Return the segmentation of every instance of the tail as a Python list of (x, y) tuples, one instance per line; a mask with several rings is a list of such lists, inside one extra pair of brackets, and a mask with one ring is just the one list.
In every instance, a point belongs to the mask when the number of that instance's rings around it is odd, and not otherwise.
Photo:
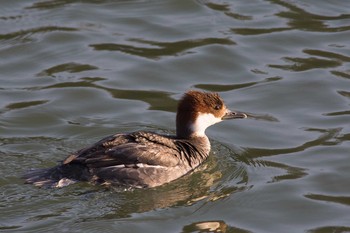
[(25, 183), (28, 184), (32, 184), (38, 187), (55, 187), (58, 185), (59, 179), (53, 177), (53, 173), (54, 174), (57, 167), (52, 167), (54, 168), (44, 169), (34, 169), (29, 171), (29, 172), (22, 176), (23, 179), (25, 179)]
[(57, 188), (64, 187), (71, 184), (75, 183), (80, 180), (85, 181), (89, 180), (91, 176), (87, 168), (77, 164), (68, 165), (59, 165), (51, 168), (45, 169), (34, 169), (23, 175), (22, 177), (25, 181), (26, 184), (32, 184), (38, 187)]

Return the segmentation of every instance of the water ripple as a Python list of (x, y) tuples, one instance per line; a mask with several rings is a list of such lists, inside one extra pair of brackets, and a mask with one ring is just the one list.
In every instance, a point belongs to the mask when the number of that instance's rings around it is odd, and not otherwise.
[(274, 156), (278, 155), (287, 154), (292, 154), (297, 152), (304, 151), (310, 148), (322, 145), (335, 145), (339, 143), (339, 137), (341, 128), (331, 129), (319, 129), (309, 128), (305, 131), (314, 131), (322, 133), (318, 138), (304, 143), (302, 145), (290, 148), (275, 149), (253, 148), (244, 148), (244, 153), (238, 154), (237, 159), (249, 165), (266, 167), (277, 168), (285, 170), (287, 174), (276, 176), (272, 178), (271, 182), (275, 182), (283, 180), (294, 179), (298, 179), (307, 175), (306, 169), (292, 166), (276, 162), (265, 160), (267, 159), (257, 159), (257, 158)]
[(301, 30), (315, 32), (326, 32), (330, 33), (347, 31), (350, 30), (350, 26), (349, 25), (334, 27), (329, 26), (329, 21), (336, 21), (341, 22), (342, 20), (346, 20), (350, 19), (350, 14), (341, 14), (334, 16), (328, 16), (316, 14), (309, 12), (304, 8), (300, 7), (295, 4), (289, 2), (278, 0), (270, 0), (271, 3), (275, 5), (279, 5), (287, 9), (287, 11), (281, 11), (273, 16), (281, 18), (275, 20), (279, 21), (286, 18), (288, 27), (262, 28), (242, 28), (232, 28), (231, 30), (236, 33), (242, 35), (257, 35), (269, 33), (285, 31), (290, 30)]
[(145, 58), (154, 59), (158, 59), (164, 56), (176, 56), (180, 54), (187, 53), (192, 53), (193, 51), (188, 50), (195, 48), (214, 44), (229, 45), (234, 45), (235, 43), (231, 39), (225, 38), (206, 38), (202, 39), (195, 39), (187, 40), (172, 42), (160, 42), (152, 41), (141, 39), (129, 39), (130, 42), (135, 42), (147, 45), (155, 46), (150, 48), (148, 47), (143, 47), (132, 45), (112, 43), (91, 44), (90, 46), (97, 50), (117, 51), (136, 56), (140, 56)]
[(230, 91), (243, 88), (254, 86), (260, 84), (265, 83), (278, 81), (282, 79), (281, 77), (270, 77), (263, 80), (256, 82), (249, 82), (238, 84), (196, 84), (194, 87), (204, 90), (208, 91), (217, 92), (223, 92)]
[(233, 12), (232, 8), (231, 10), (231, 5), (228, 3), (217, 3), (212, 1), (206, 0), (199, 0), (196, 2), (198, 2), (215, 11), (219, 11), (232, 18), (238, 20), (252, 20), (253, 17), (248, 15), (244, 15), (240, 13)]
[(350, 227), (346, 226), (326, 226), (322, 227), (317, 227), (313, 229), (306, 231), (308, 233), (324, 233), (328, 232), (341, 233), (345, 233), (350, 232)]
[[(48, 0), (44, 1), (41, 1), (34, 3), (30, 6), (26, 7), (26, 9), (51, 9), (61, 7), (67, 5), (73, 4), (77, 1), (73, 0)], [(97, 3), (102, 1), (94, 0), (96, 1), (92, 0), (88, 1), (87, 0), (83, 1), (86, 2)]]
[(317, 194), (311, 193), (313, 194), (309, 194), (303, 195), (307, 198), (314, 200), (320, 201), (331, 202), (340, 204), (350, 206), (350, 196), (333, 196)]
[[(84, 78), (83, 80), (75, 82), (63, 82), (39, 88), (41, 89), (53, 89), (60, 88), (81, 87), (85, 87), (94, 88), (108, 92), (113, 98), (133, 100), (139, 100), (147, 103), (150, 105), (149, 110), (159, 110), (175, 112), (174, 108), (168, 106), (176, 106), (177, 100), (171, 97), (174, 93), (165, 92), (161, 91), (157, 91), (149, 90), (151, 91), (141, 90), (128, 90), (112, 88), (105, 87), (97, 84), (94, 82), (102, 80), (99, 78)], [(168, 105), (172, 102), (173, 104)]]
[[(306, 54), (314, 56), (306, 58), (300, 57), (284, 57), (283, 59), (288, 63), (293, 63), (289, 65), (277, 65), (273, 64), (267, 65), (272, 68), (276, 68), (285, 70), (289, 70), (297, 72), (304, 71), (312, 69), (322, 68), (326, 69), (340, 66), (346, 62), (350, 62), (350, 57), (342, 54), (322, 50), (310, 49), (305, 49), (302, 51)], [(319, 57), (313, 57), (317, 55)], [(334, 74), (340, 74), (337, 72)]]
[(49, 102), (49, 100), (37, 100), (35, 101), (27, 101), (14, 103), (8, 104), (8, 105), (4, 107), (7, 108), (11, 110), (17, 109), (26, 108), (30, 107), (44, 104)]
[(313, 55), (327, 58), (332, 59), (338, 60), (344, 62), (350, 62), (350, 57), (345, 55), (332, 52), (322, 50), (310, 49), (304, 49), (303, 52), (310, 55)]
[(231, 226), (222, 221), (212, 220), (214, 221), (209, 221), (195, 222), (188, 225), (184, 226), (181, 232), (181, 233), (208, 232), (227, 232), (246, 233), (251, 233), (251, 231), (247, 230), (237, 227)]
[(339, 116), (346, 115), (350, 115), (350, 110), (346, 110), (344, 111), (340, 111), (323, 114), (326, 116)]
[[(198, 232), (202, 231), (243, 232), (285, 232), (287, 225), (293, 225), (294, 232), (350, 232), (348, 217), (349, 197), (349, 155), (350, 130), (349, 126), (350, 74), (349, 32), (350, 26), (349, 1), (256, 0), (250, 1), (196, 0), (192, 1), (98, 0), (10, 0), (1, 2), (0, 66), (0, 145), (1, 167), (0, 186), (1, 230), (29, 232), (81, 231), (98, 232), (102, 229), (109, 232)], [(250, 121), (223, 123), (207, 132), (217, 141), (212, 141), (212, 152), (207, 161), (192, 174), (159, 188), (142, 190), (122, 190), (106, 189), (82, 183), (55, 190), (38, 189), (24, 184), (19, 177), (24, 171), (33, 167), (50, 167), (67, 154), (110, 133), (140, 130), (164, 131), (173, 133), (173, 127), (169, 128), (181, 93), (192, 87), (208, 91), (223, 92), (226, 102), (235, 103), (249, 111)]]
[[(236, 156), (236, 152), (216, 142), (213, 142), (213, 154), (207, 159), (205, 163), (190, 174), (182, 177), (168, 184), (151, 189), (133, 189), (127, 190), (116, 187), (112, 187), (109, 189), (99, 186), (93, 186), (83, 183), (78, 183), (67, 187), (63, 189), (51, 190), (42, 190), (47, 196), (47, 198), (38, 198), (36, 188), (33, 187), (32, 191), (24, 196), (33, 200), (29, 203), (27, 203), (27, 207), (34, 205), (37, 210), (26, 219), (26, 221), (39, 221), (43, 220), (47, 221), (58, 216), (69, 215), (79, 216), (79, 220), (75, 219), (75, 221), (82, 222), (99, 219), (99, 220), (106, 219), (124, 218), (129, 217), (133, 214), (174, 207), (192, 206), (198, 204), (196, 208), (201, 208), (210, 203), (226, 198), (234, 193), (241, 192), (249, 188), (249, 178), (247, 173), (245, 164), (239, 161), (232, 159)], [(60, 148), (65, 145), (59, 145), (58, 141), (51, 142), (47, 139), (44, 145), (50, 148)], [(14, 191), (17, 195), (11, 195), (12, 203), (18, 203), (22, 201), (22, 193)], [(49, 213), (44, 211), (43, 206), (47, 207), (44, 202), (50, 202), (53, 208)], [(31, 157), (21, 155), (17, 159), (25, 159), (28, 164)], [(36, 142), (36, 139), (30, 138), (21, 138), (23, 142), (29, 141)], [(15, 139), (7, 139), (6, 143), (13, 146), (12, 141), (20, 141)], [(50, 158), (42, 156), (47, 162)], [(59, 201), (59, 207), (54, 203)], [(75, 142), (70, 142), (72, 147)], [(57, 154), (58, 151), (54, 152), (50, 152)], [(40, 205), (36, 204), (40, 201)]]
[(339, 136), (342, 129), (343, 128), (326, 129), (306, 128), (305, 131), (314, 132), (318, 132), (322, 134), (317, 138), (313, 140), (303, 143), (302, 145), (290, 148), (274, 149), (252, 148), (245, 148), (245, 153), (241, 155), (243, 156), (242, 159), (246, 158), (247, 162), (249, 159), (263, 157), (285, 154), (287, 154), (299, 152), (317, 146), (334, 144), (334, 139), (336, 139), (338, 135)]
[(347, 79), (350, 79), (350, 70), (342, 71), (336, 70), (332, 70), (331, 73), (339, 77)]
[(0, 40), (7, 40), (16, 38), (21, 39), (26, 38), (34, 34), (40, 33), (44, 33), (56, 31), (78, 31), (78, 29), (70, 27), (66, 27), (50, 26), (42, 26), (44, 27), (30, 28), (32, 29), (20, 30), (18, 31), (5, 34), (0, 34)]
[(312, 57), (307, 58), (293, 57), (284, 57), (283, 59), (288, 63), (292, 63), (289, 65), (277, 65), (273, 64), (267, 65), (272, 68), (276, 68), (284, 70), (288, 70), (298, 72), (305, 71), (313, 69), (324, 68), (322, 69), (337, 67), (342, 65), (343, 64), (339, 61), (331, 60)]
[(86, 64), (81, 64), (73, 62), (69, 62), (69, 63), (60, 64), (44, 70), (37, 75), (40, 76), (54, 76), (54, 74), (62, 72), (77, 73), (85, 71), (98, 69), (98, 67), (92, 65)]

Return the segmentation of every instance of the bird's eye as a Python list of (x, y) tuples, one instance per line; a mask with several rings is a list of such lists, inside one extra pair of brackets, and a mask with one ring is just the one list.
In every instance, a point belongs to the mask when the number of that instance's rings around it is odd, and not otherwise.
[(221, 105), (215, 105), (214, 108), (216, 110), (220, 110), (221, 109)]

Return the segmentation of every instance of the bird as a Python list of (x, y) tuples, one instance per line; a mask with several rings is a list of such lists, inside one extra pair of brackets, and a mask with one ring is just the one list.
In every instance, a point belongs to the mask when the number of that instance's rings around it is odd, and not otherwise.
[(53, 187), (60, 188), (81, 181), (98, 185), (117, 186), (135, 188), (153, 188), (170, 182), (189, 173), (205, 161), (211, 149), (210, 142), (204, 131), (212, 125), (228, 119), (239, 119), (248, 118), (246, 113), (229, 110), (218, 93), (188, 90), (178, 102), (176, 118), (176, 135), (168, 135), (146, 131), (139, 131), (128, 133), (118, 133), (104, 138), (89, 146), (70, 154), (59, 164), (51, 168), (35, 169), (24, 175), (25, 183), (34, 185), (38, 187)]

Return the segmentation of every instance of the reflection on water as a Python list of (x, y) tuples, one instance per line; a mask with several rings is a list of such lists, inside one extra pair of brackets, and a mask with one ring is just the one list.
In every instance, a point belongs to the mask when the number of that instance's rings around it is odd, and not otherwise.
[(341, 128), (331, 129), (317, 129), (311, 128), (309, 129), (305, 129), (305, 131), (315, 132), (319, 132), (322, 133), (318, 138), (304, 143), (302, 145), (291, 148), (274, 149), (272, 150), (256, 148), (246, 148), (245, 150), (246, 152), (240, 156), (240, 158), (244, 158), (251, 159), (255, 158), (262, 157), (277, 155), (294, 153), (298, 152), (303, 151), (310, 148), (322, 145), (327, 145), (334, 144), (334, 139), (337, 139), (339, 134), (341, 130)]
[[(48, 86), (40, 87), (41, 90), (50, 89), (62, 89), (75, 87), (79, 87), (94, 88), (98, 90), (103, 90), (110, 94), (113, 98), (122, 99), (135, 100), (139, 100), (147, 103), (150, 105), (149, 110), (158, 110), (169, 111), (174, 112), (177, 102), (178, 101), (171, 97), (173, 93), (164, 92), (160, 91), (134, 90), (128, 90), (105, 87), (96, 83), (105, 79), (98, 77), (84, 77), (79, 79), (81, 81), (69, 82), (60, 82), (57, 84), (50, 85)], [(173, 107), (169, 107), (169, 103), (174, 103), (170, 105)]]
[(234, 18), (232, 19), (241, 20), (251, 20), (253, 17), (249, 15), (244, 15), (240, 13), (235, 12), (234, 9), (232, 9), (231, 5), (227, 3), (220, 3), (212, 1), (204, 0), (197, 0), (197, 2), (204, 5), (212, 10), (222, 12), (227, 16)]
[(350, 57), (344, 55), (331, 52), (317, 50), (309, 49), (302, 50), (305, 54), (322, 57), (323, 58), (311, 57), (307, 58), (293, 57), (284, 57), (283, 59), (290, 63), (294, 63), (291, 65), (269, 65), (270, 67), (283, 69), (295, 71), (297, 72), (320, 68), (324, 69), (336, 67), (343, 65), (344, 62), (350, 62)]
[(223, 221), (204, 221), (202, 222), (197, 222), (184, 226), (181, 232), (182, 233), (204, 232), (208, 233), (209, 232), (220, 232), (224, 233), (228, 232), (243, 233), (250, 233), (251, 231), (246, 230), (236, 227), (232, 227), (228, 225)]
[[(152, 1), (70, 0), (1, 1), (0, 64), (0, 229), (9, 232), (54, 232), (58, 231), (115, 232), (304, 232), (349, 232), (349, 167), (350, 117), (349, 62), (350, 1), (338, 0), (331, 1), (241, 0), (234, 1), (206, 0), (180, 1), (174, 0)], [(146, 190), (129, 190), (107, 189), (80, 183), (61, 189), (47, 190), (24, 185), (19, 176), (32, 167), (51, 167), (70, 153), (108, 134), (142, 129), (172, 133), (177, 101), (181, 94), (191, 88), (219, 92), (235, 109), (249, 113), (249, 120), (236, 122), (226, 122), (209, 129), (208, 133), (213, 142), (212, 154), (206, 163), (193, 173), (165, 186)]]
[(143, 47), (121, 44), (110, 43), (108, 44), (97, 44), (89, 45), (96, 50), (119, 51), (132, 55), (139, 56), (146, 58), (155, 59), (159, 59), (164, 56), (175, 56), (187, 54), (192, 53), (191, 49), (198, 47), (215, 44), (226, 45), (231, 45), (235, 44), (232, 40), (224, 38), (204, 38), (206, 39), (188, 40), (172, 42), (162, 42), (150, 41), (139, 39), (129, 39), (129, 42), (134, 42), (151, 46), (156, 48)]
[(308, 194), (304, 195), (307, 198), (311, 198), (309, 199), (321, 201), (330, 202), (346, 205), (350, 206), (350, 196), (332, 196), (317, 194)]
[(12, 110), (16, 109), (25, 108), (38, 105), (44, 104), (48, 102), (48, 100), (39, 100), (37, 101), (32, 101), (22, 102), (7, 104), (9, 105), (5, 106), (5, 108)]
[(335, 71), (331, 71), (331, 73), (339, 77), (343, 78), (350, 79), (350, 70), (344, 71), (339, 71), (333, 70)]
[(307, 231), (307, 233), (326, 233), (333, 232), (346, 233), (350, 231), (350, 227), (342, 226), (324, 226), (326, 227), (321, 227), (313, 229)]
[[(196, 208), (200, 208), (205, 205), (226, 198), (235, 193), (245, 191), (248, 187), (248, 175), (244, 164), (233, 159), (236, 153), (214, 141), (213, 149), (219, 155), (213, 155), (201, 166), (192, 173), (166, 185), (151, 189), (138, 189), (126, 190), (118, 188), (106, 188), (99, 186), (92, 186), (83, 182), (71, 185), (61, 189), (41, 189), (28, 185), (20, 185), (20, 190), (27, 189), (26, 193), (19, 192), (9, 181), (0, 181), (2, 188), (7, 190), (4, 194), (7, 199), (2, 201), (2, 208), (6, 208), (6, 203), (11, 202), (13, 206), (11, 209), (10, 216), (14, 214), (22, 208), (33, 210), (24, 216), (14, 225), (7, 224), (3, 229), (14, 228), (19, 228), (27, 222), (43, 222), (66, 216), (79, 216), (77, 221), (82, 222), (99, 219), (116, 219), (129, 218), (134, 214), (169, 208), (197, 205)], [(34, 162), (30, 155), (41, 150), (41, 154), (37, 156), (36, 163), (44, 163), (40, 166), (47, 167), (56, 161), (50, 161), (46, 153), (67, 154), (67, 147), (79, 144), (75, 142), (65, 142), (53, 139), (37, 138), (14, 138), (10, 139), (1, 139), (1, 149), (0, 154), (4, 153), (7, 159), (12, 158), (13, 162), (8, 164), (18, 172), (18, 176), (27, 169), (19, 167), (18, 161), (29, 164)], [(23, 154), (18, 154), (19, 149), (28, 152)], [(37, 149), (25, 150), (32, 147)], [(17, 163), (16, 167), (11, 163)]]
[(279, 0), (270, 0), (271, 3), (277, 5), (281, 6), (287, 9), (287, 11), (282, 11), (274, 15), (278, 20), (282, 19), (286, 19), (288, 27), (264, 28), (233, 28), (232, 31), (238, 34), (245, 35), (256, 35), (269, 33), (280, 32), (291, 30), (301, 30), (319, 32), (337, 32), (346, 31), (350, 30), (350, 26), (330, 27), (326, 21), (338, 21), (343, 20), (350, 19), (350, 14), (342, 14), (335, 16), (325, 16), (317, 14), (312, 13), (305, 10), (305, 8), (298, 7), (298, 6), (288, 2)]
[(269, 77), (271, 78), (266, 78), (266, 79), (255, 82), (251, 82), (236, 84), (198, 84), (194, 86), (197, 88), (202, 89), (207, 91), (218, 92), (232, 91), (236, 89), (246, 88), (265, 83), (278, 81), (282, 79), (281, 77)]
[(50, 76), (54, 77), (55, 74), (63, 72), (76, 73), (85, 71), (98, 69), (98, 67), (92, 65), (86, 64), (80, 64), (76, 63), (72, 62), (74, 63), (67, 63), (58, 65), (47, 69), (39, 73), (38, 76), (43, 76), (41, 77)]
[(182, 232), (186, 233), (195, 232), (226, 232), (227, 226), (223, 221), (207, 221), (205, 222), (200, 222), (194, 223), (190, 225), (184, 227)]
[(314, 147), (325, 145), (335, 145), (339, 143), (339, 137), (341, 129), (337, 128), (338, 129), (305, 129), (305, 131), (319, 132), (322, 133), (318, 138), (304, 143), (302, 145), (291, 148), (272, 149), (254, 148), (245, 148), (243, 153), (237, 155), (237, 158), (247, 164), (254, 166), (261, 166), (282, 169), (286, 171), (286, 174), (273, 177), (270, 182), (275, 182), (292, 179), (298, 179), (303, 177), (307, 175), (306, 169), (302, 168), (295, 167), (280, 163), (269, 161), (265, 159), (257, 159), (260, 158), (270, 157), (275, 155), (292, 154), (298, 152), (307, 150)]
[(33, 34), (48, 33), (58, 31), (66, 31), (70, 32), (77, 31), (77, 29), (73, 28), (65, 27), (48, 26), (44, 27), (34, 28), (26, 30), (22, 30), (5, 34), (0, 34), (0, 40), (18, 40), (18, 43), (24, 43), (29, 42), (31, 41), (31, 37)]
[[(124, 191), (118, 188), (105, 189), (101, 187), (94, 188), (91, 186), (83, 183), (76, 184), (60, 190), (56, 191), (54, 195), (65, 196), (73, 198), (74, 196), (88, 201), (80, 207), (77, 214), (81, 215), (81, 221), (87, 221), (90, 219), (104, 219), (125, 218), (130, 217), (135, 213), (142, 213), (164, 208), (174, 207), (189, 206), (198, 203), (205, 205), (209, 202), (213, 202), (230, 197), (232, 194), (254, 188), (254, 183), (250, 183), (250, 176), (247, 170), (249, 166), (269, 168), (276, 168), (284, 170), (286, 174), (275, 176), (269, 182), (276, 182), (294, 179), (299, 179), (307, 175), (305, 169), (267, 160), (267, 158), (275, 155), (288, 154), (306, 150), (310, 148), (322, 145), (336, 145), (337, 141), (342, 142), (350, 139), (345, 135), (340, 134), (341, 129), (322, 130), (320, 129), (305, 129), (310, 131), (323, 133), (318, 138), (293, 148), (270, 149), (250, 148), (245, 148), (240, 152), (235, 152), (228, 148), (214, 141), (213, 146), (214, 154), (210, 156), (208, 160), (194, 172), (166, 185), (152, 189), (141, 190), (137, 189)], [(337, 203), (349, 205), (349, 197), (334, 197), (317, 194), (308, 194), (304, 196), (310, 199)], [(222, 222), (214, 222), (207, 223), (196, 223), (184, 228), (184, 232), (187, 232), (194, 227), (200, 232), (215, 225), (219, 229), (223, 230), (226, 225)], [(41, 214), (29, 217), (31, 221), (42, 221), (62, 215), (70, 212), (70, 210), (65, 208), (62, 213), (55, 211), (48, 214)], [(2, 140), (2, 147), (8, 149), (1, 153), (11, 154), (11, 151), (16, 149), (10, 145), (18, 145), (20, 140), (27, 141), (23, 139)], [(91, 211), (91, 206), (100, 206), (98, 211)], [(35, 143), (39, 139), (33, 139), (25, 143)], [(19, 202), (22, 200), (14, 198), (12, 202)], [(48, 201), (55, 196), (48, 196)], [(65, 204), (72, 205), (71, 200)], [(39, 203), (40, 199), (33, 201)], [(50, 143), (50, 140), (46, 140), (46, 143)], [(244, 232), (250, 232), (244, 230), (240, 229)], [(31, 159), (27, 156), (27, 160)]]
[(173, 207), (189, 206), (198, 203), (202, 206), (209, 202), (214, 202), (228, 197), (234, 193), (243, 191), (250, 187), (248, 186), (248, 175), (244, 165), (238, 161), (235, 162), (232, 158), (236, 154), (227, 148), (215, 143), (216, 151), (220, 151), (220, 159), (212, 154), (206, 162), (192, 173), (170, 183), (156, 188), (148, 189), (134, 189), (126, 191), (117, 187), (111, 188), (109, 192), (97, 192), (91, 200), (97, 200), (104, 199), (103, 206), (101, 206), (98, 216), (91, 216), (87, 218), (124, 218), (136, 213), (141, 213), (159, 209), (163, 209)]
[(85, 0), (81, 1), (73, 0), (48, 0), (44, 1), (41, 1), (34, 3), (30, 6), (26, 7), (26, 9), (42, 9), (40, 10), (47, 9), (56, 8), (64, 6), (64, 5), (73, 4), (77, 2), (81, 2), (95, 4), (102, 3), (105, 1), (93, 0)]
[(309, 58), (296, 58), (286, 57), (283, 59), (290, 63), (292, 63), (292, 65), (268, 65), (273, 68), (277, 68), (295, 71), (297, 72), (301, 71), (305, 71), (310, 69), (323, 68), (330, 68), (339, 66), (342, 64), (339, 62), (326, 59), (314, 58), (313, 57)]

